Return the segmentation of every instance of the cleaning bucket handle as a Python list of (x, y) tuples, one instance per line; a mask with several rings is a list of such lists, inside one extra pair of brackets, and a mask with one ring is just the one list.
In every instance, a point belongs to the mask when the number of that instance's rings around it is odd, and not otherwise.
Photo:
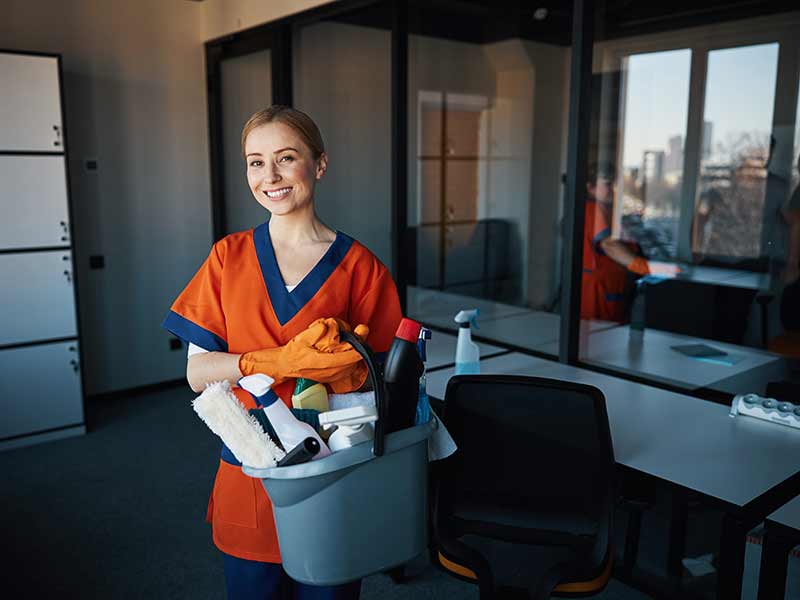
[(386, 411), (386, 407), (385, 390), (381, 373), (377, 366), (377, 362), (370, 348), (365, 344), (361, 342), (357, 336), (350, 332), (342, 330), (340, 333), (340, 340), (350, 344), (363, 358), (367, 366), (373, 389), (375, 393), (376, 406), (378, 414), (378, 418), (375, 424), (375, 429), (373, 445), (373, 456), (381, 456), (384, 451), (384, 427)]

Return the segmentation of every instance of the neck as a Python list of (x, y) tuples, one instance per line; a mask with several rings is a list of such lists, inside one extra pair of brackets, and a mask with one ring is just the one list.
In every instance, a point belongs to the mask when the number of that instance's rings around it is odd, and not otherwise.
[(316, 214), (312, 204), (308, 208), (283, 215), (272, 215), (269, 222), (269, 230), (271, 239), (279, 244), (296, 245), (310, 243), (317, 243), (331, 240), (331, 236), (336, 234), (322, 222)]

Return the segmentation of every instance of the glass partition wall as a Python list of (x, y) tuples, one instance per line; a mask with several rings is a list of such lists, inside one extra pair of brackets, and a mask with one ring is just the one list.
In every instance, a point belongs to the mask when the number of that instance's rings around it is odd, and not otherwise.
[[(488, 1), (372, 2), (343, 0), (207, 43), (214, 221), (216, 237), (255, 222), (236, 201), (246, 189), (237, 177), (238, 134), (247, 115), (272, 102), (291, 104), (311, 114), (322, 129), (330, 159), (328, 172), (318, 188), (318, 209), (325, 222), (361, 240), (392, 268), (407, 315), (441, 331), (455, 331), (454, 315), (461, 309), (480, 308), (478, 338), (504, 348), (553, 357), (620, 376), (723, 401), (738, 392), (768, 392), (770, 382), (797, 381), (800, 334), (797, 293), (800, 268), (800, 13), (756, 6), (710, 9), (688, 16), (648, 3), (597, 5), (590, 88), (572, 86), (573, 48), (571, 8)], [(571, 99), (591, 108), (580, 112), (588, 121), (568, 120)], [(581, 257), (565, 268), (570, 255)]]
[(317, 211), (321, 219), (331, 227), (343, 231), (369, 248), (387, 265), (392, 265), (391, 180), (391, 11), (385, 2), (338, 14), (294, 26), (292, 36), (292, 77), (294, 106), (312, 116), (322, 131), (329, 159), (328, 168), (315, 193)]
[[(593, 135), (587, 191), (587, 221), (594, 219), (594, 231), (585, 237), (581, 317), (585, 334), (580, 337), (579, 359), (585, 364), (684, 390), (717, 393), (767, 392), (769, 383), (794, 379), (793, 357), (800, 356), (800, 338), (788, 345), (780, 341), (793, 335), (781, 315), (781, 304), (787, 309), (784, 290), (796, 271), (797, 254), (792, 255), (791, 214), (790, 198), (797, 182), (798, 73), (800, 69), (800, 12), (726, 20), (706, 18), (702, 24), (662, 26), (658, 31), (635, 36), (608, 35), (594, 45), (594, 74)], [(606, 24), (622, 17), (607, 13)], [(788, 312), (800, 312), (800, 303)]]
[(568, 87), (570, 14), (545, 14), (535, 21), (532, 8), (512, 10), (487, 2), (462, 3), (430, 2), (410, 5), (408, 53), (408, 177), (406, 250), (410, 267), (407, 301), (408, 315), (438, 328), (455, 329), (454, 315), (461, 309), (480, 308), (478, 336), (508, 345), (556, 355), (558, 348), (561, 245), (560, 221), (563, 209)]

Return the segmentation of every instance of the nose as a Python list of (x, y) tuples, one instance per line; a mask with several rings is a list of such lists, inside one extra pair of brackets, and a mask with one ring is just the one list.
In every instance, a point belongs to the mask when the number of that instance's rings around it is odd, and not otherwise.
[(269, 161), (266, 166), (265, 181), (268, 183), (273, 184), (281, 180), (281, 176), (275, 164)]

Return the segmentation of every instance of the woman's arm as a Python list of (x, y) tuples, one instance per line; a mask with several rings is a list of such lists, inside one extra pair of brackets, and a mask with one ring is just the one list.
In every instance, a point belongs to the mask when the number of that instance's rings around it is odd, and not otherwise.
[(208, 383), (224, 380), (234, 384), (243, 376), (239, 369), (239, 359), (241, 355), (222, 352), (202, 352), (188, 357), (186, 376), (191, 389), (195, 392), (199, 393), (203, 391)]

